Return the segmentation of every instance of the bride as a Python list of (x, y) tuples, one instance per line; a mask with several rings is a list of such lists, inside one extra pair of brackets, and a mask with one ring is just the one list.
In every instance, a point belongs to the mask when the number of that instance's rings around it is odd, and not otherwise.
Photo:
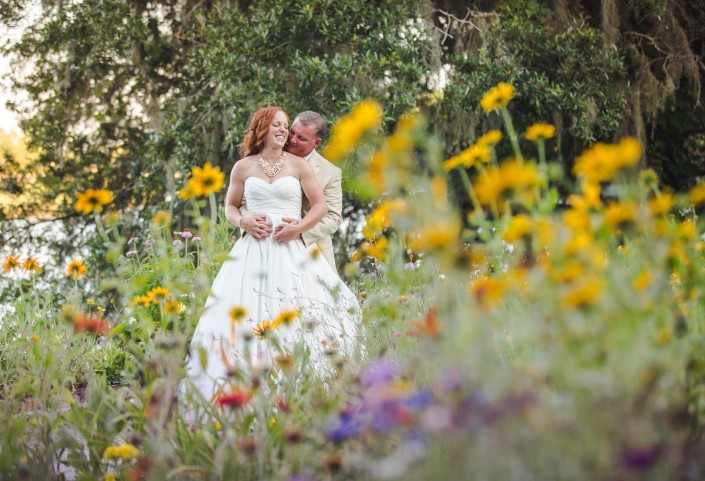
[[(307, 251), (300, 237), (287, 243), (277, 242), (275, 233), (257, 238), (246, 234), (236, 242), (215, 280), (203, 314), (194, 333), (186, 366), (187, 381), (208, 401), (222, 394), (228, 377), (238, 373), (273, 366), (277, 359), (288, 359), (297, 344), (303, 344), (310, 354), (309, 363), (320, 372), (326, 372), (326, 358), (337, 353), (344, 355), (352, 350), (361, 309), (356, 298), (318, 251)], [(236, 162), (232, 170), (225, 202), (225, 214), (228, 221), (239, 227), (244, 218), (239, 209), (244, 196), (249, 211), (260, 217), (264, 215), (272, 223), (272, 232), (277, 232), (277, 226), (286, 224), (287, 229), (294, 229), (300, 234), (313, 227), (328, 211), (323, 192), (307, 160), (283, 151), (288, 138), (289, 117), (280, 107), (269, 107), (256, 112), (251, 119), (243, 150), (247, 156)], [(302, 219), (302, 189), (312, 206)]]

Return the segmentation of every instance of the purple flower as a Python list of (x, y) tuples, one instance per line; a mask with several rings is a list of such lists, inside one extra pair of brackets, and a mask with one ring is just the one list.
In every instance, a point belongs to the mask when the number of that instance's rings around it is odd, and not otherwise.
[(404, 266), (406, 270), (412, 271), (416, 270), (416, 266), (413, 262), (410, 262), (406, 263), (405, 266)]
[(401, 401), (403, 405), (411, 409), (418, 410), (416, 411), (423, 409), (428, 406), (432, 403), (434, 399), (434, 395), (430, 390), (426, 389), (422, 389), (415, 392)]
[(145, 246), (149, 246), (153, 245), (155, 241), (151, 238), (147, 238), (144, 242), (144, 243)]
[(438, 387), (444, 392), (455, 391), (461, 387), (463, 383), (464, 377), (460, 370), (456, 368), (452, 368), (442, 374), (437, 383)]
[(365, 427), (367, 423), (359, 414), (351, 411), (344, 411), (339, 413), (337, 420), (330, 425), (327, 431), (327, 436), (333, 443), (339, 443), (348, 438), (358, 435)]
[(391, 382), (396, 377), (398, 369), (397, 363), (388, 358), (381, 357), (376, 359), (366, 366), (360, 375), (360, 382), (363, 387), (368, 388)]
[(127, 244), (131, 244), (137, 241), (138, 238), (136, 237), (131, 237), (127, 242)]
[(651, 468), (657, 461), (661, 455), (664, 447), (662, 443), (660, 442), (646, 446), (624, 448), (621, 457), (621, 462), (624, 467), (631, 470), (645, 470)]
[(315, 481), (315, 479), (313, 475), (309, 473), (300, 473), (288, 478), (288, 480), (286, 481)]
[(201, 241), (202, 239), (200, 235), (194, 235), (192, 240), (195, 242)]
[(126, 255), (125, 253), (126, 257), (129, 257), (133, 255), (137, 254), (137, 250), (136, 249), (132, 249), (128, 251), (127, 250)]
[(188, 228), (184, 228), (183, 232), (180, 233), (181, 237), (184, 238), (189, 239), (193, 237), (193, 235)]
[(172, 244), (174, 246), (179, 246), (183, 243), (182, 242), (180, 239), (176, 238), (174, 238)]

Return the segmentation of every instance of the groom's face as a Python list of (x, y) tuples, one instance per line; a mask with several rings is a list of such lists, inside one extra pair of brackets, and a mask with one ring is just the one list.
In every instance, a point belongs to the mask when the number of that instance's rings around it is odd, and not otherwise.
[(286, 150), (291, 153), (300, 157), (305, 157), (321, 144), (321, 138), (316, 136), (316, 131), (315, 126), (304, 124), (299, 121), (295, 121), (290, 129), (288, 142)]

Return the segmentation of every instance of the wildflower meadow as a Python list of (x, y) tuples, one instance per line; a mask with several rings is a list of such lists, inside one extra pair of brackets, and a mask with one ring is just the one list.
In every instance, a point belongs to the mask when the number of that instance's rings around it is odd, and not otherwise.
[[(3, 259), (2, 272), (21, 288), (0, 319), (0, 479), (153, 480), (449, 480), (625, 480), (702, 479), (705, 473), (702, 457), (705, 411), (705, 287), (703, 223), (699, 215), (705, 200), (705, 184), (681, 194), (660, 189), (657, 173), (642, 166), (643, 146), (633, 137), (588, 146), (574, 160), (568, 173), (554, 158), (555, 127), (542, 120), (519, 132), (512, 122), (512, 101), (522, 86), (502, 82), (484, 94), (480, 108), (501, 120), (501, 127), (483, 133), (469, 147), (446, 159), (424, 116), (413, 110), (399, 117), (390, 133), (383, 132), (384, 105), (372, 99), (361, 101), (336, 123), (321, 154), (344, 169), (345, 190), (374, 205), (359, 233), (361, 239), (341, 274), (362, 302), (363, 319), (355, 350), (346, 354), (330, 349), (326, 369), (313, 369), (303, 343), (291, 350), (277, 349), (277, 327), (305, 321), (295, 310), (257, 326), (251, 334), (272, 343), (277, 354), (271, 367), (231, 371), (226, 391), (208, 404), (179, 396), (186, 353), (213, 279), (239, 232), (225, 222), (215, 199), (224, 187), (225, 173), (209, 163), (198, 164), (173, 192), (188, 203), (188, 223), (177, 223), (173, 212), (159, 211), (139, 236), (123, 237), (124, 218), (110, 209), (114, 194), (99, 187), (75, 195), (75, 211), (95, 219), (94, 239), (102, 244), (110, 275), (93, 270), (86, 259), (74, 258), (50, 279), (41, 261), (18, 251)], [(249, 314), (235, 305), (223, 321), (235, 325)], [(201, 411), (197, 422), (183, 415), (190, 407)]]

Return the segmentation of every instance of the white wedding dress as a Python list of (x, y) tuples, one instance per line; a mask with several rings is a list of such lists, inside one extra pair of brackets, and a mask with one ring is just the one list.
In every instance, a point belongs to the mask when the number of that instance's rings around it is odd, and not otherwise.
[[(279, 245), (272, 236), (258, 241), (246, 234), (236, 242), (215, 280), (203, 314), (195, 330), (186, 367), (187, 383), (195, 387), (206, 400), (210, 400), (221, 391), (229, 374), (239, 371), (247, 373), (253, 369), (274, 366), (276, 356), (290, 354), (295, 344), (303, 342), (310, 353), (309, 364), (325, 373), (327, 359), (332, 354), (347, 355), (353, 350), (360, 318), (360, 306), (355, 296), (332, 269), (323, 256), (308, 250), (300, 239)], [(258, 177), (247, 177), (244, 186), (244, 195), (250, 212), (267, 215), (274, 229), (286, 216), (301, 220), (302, 190), (297, 178), (285, 175), (270, 183)], [(283, 310), (296, 310), (299, 316), (289, 325), (281, 324), (261, 339), (253, 333), (253, 328), (262, 321), (274, 321)], [(242, 320), (232, 323), (229, 313), (236, 305), (245, 308), (247, 313)]]

